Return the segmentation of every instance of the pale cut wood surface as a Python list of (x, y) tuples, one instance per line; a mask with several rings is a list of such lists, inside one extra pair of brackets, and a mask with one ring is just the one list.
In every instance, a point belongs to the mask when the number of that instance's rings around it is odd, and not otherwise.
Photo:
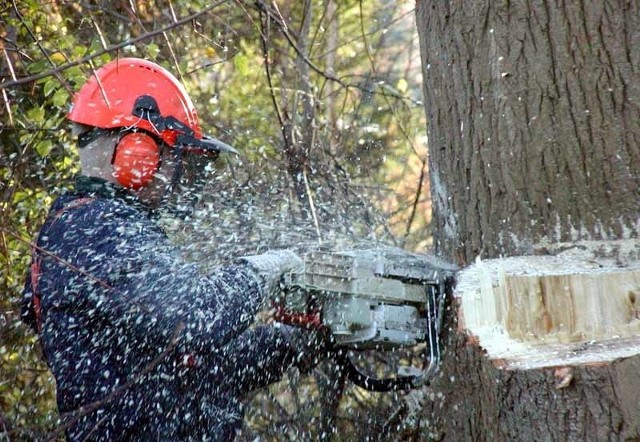
[(496, 365), (511, 368), (529, 368), (561, 365), (604, 362), (640, 353), (640, 263), (638, 259), (639, 241), (630, 240), (622, 242), (590, 242), (554, 255), (528, 256), (479, 261), (459, 274), (456, 295), (461, 305), (459, 311), (459, 326), (484, 349)]

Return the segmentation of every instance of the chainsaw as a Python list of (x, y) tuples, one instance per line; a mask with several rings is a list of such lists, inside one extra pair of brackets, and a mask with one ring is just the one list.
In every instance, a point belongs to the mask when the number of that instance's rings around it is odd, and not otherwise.
[[(434, 257), (413, 254), (397, 249), (368, 249), (344, 251), (313, 251), (304, 256), (304, 271), (285, 275), (282, 286), (282, 294), (276, 305), (275, 319), (286, 324), (304, 327), (325, 328), (329, 330), (338, 349), (343, 349), (343, 360), (347, 375), (355, 384), (368, 390), (380, 392), (420, 387), (437, 371), (441, 355), (440, 334), (447, 288), (458, 268)], [(412, 347), (425, 344), (425, 356), (422, 367), (401, 365), (393, 375), (381, 378), (367, 374), (347, 355), (368, 350), (385, 351)]]

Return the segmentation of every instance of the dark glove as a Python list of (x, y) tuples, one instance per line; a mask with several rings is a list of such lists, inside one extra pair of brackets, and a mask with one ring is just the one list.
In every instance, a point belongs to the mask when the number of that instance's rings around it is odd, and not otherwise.
[(294, 363), (301, 373), (307, 374), (319, 363), (330, 356), (334, 347), (334, 343), (330, 331), (324, 328), (320, 329), (309, 329), (289, 326), (283, 324), (280, 325), (283, 334), (288, 345), (295, 355), (295, 361)]

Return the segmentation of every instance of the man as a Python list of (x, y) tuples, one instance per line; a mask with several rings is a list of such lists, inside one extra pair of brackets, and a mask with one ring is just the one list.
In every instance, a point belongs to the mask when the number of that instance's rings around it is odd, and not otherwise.
[(268, 304), (282, 274), (301, 267), (301, 260), (288, 250), (242, 258), (210, 275), (201, 275), (195, 265), (184, 262), (163, 231), (153, 221), (151, 208), (160, 206), (179, 180), (183, 155), (196, 154), (215, 157), (221, 152), (235, 152), (230, 146), (201, 134), (196, 112), (186, 92), (173, 75), (154, 63), (131, 58), (116, 60), (104, 66), (79, 90), (69, 115), (79, 142), (81, 169), (74, 191), (62, 195), (53, 205), (35, 246), (33, 263), (26, 281), (23, 304), (23, 319), (40, 333), (43, 352), (57, 382), (57, 402), (69, 440), (230, 440), (242, 422), (242, 401), (249, 392), (277, 381), (290, 366), (308, 371), (327, 347), (327, 340), (315, 333), (276, 325), (251, 327), (255, 313)]

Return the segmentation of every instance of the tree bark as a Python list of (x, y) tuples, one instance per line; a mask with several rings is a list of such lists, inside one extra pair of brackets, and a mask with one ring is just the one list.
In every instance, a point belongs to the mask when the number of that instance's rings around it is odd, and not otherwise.
[(618, 239), (638, 235), (640, 196), (640, 12), (638, 2), (559, 2), (540, 0), (523, 2), (458, 0), (447, 2), (423, 0), (417, 1), (417, 17), (423, 62), (425, 106), (429, 123), (430, 166), (435, 225), (434, 242), (444, 256), (459, 256), (467, 263), (479, 255), (484, 258), (528, 253), (536, 243), (593, 239)]
[[(638, 238), (640, 207), (640, 15), (638, 2), (470, 1), (417, 0), (416, 10), (424, 77), (424, 95), (428, 126), (435, 248), (439, 255), (466, 265), (477, 259), (549, 252), (558, 242), (573, 243), (583, 240), (620, 240)], [(446, 350), (440, 376), (432, 382), (433, 393), (423, 407), (422, 426), (415, 435), (436, 440), (539, 441), (640, 440), (640, 355), (594, 364), (580, 364), (533, 369), (503, 369), (488, 357), (476, 340), (457, 324), (458, 306), (453, 305), (444, 338)]]
[(480, 349), (458, 336), (448, 341), (448, 354), (442, 367), (443, 376), (434, 383), (433, 401), (426, 401), (423, 412), (425, 427), (421, 429), (423, 439), (454, 441), (626, 441), (640, 439), (640, 357), (634, 357), (598, 364), (569, 367), (554, 367), (532, 370), (503, 370), (491, 363)]

